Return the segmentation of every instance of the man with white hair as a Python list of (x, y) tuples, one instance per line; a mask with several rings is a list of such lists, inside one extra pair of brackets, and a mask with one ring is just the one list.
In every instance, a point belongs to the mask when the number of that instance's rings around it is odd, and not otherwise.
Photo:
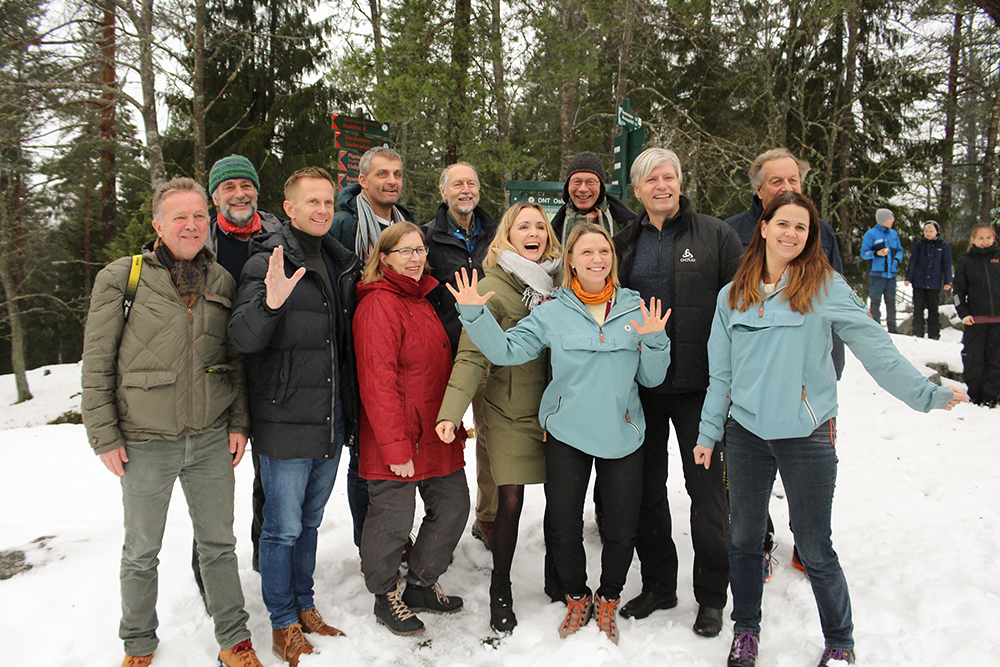
[(671, 422), (676, 431), (688, 495), (691, 500), (691, 534), (694, 551), (694, 594), (700, 606), (693, 630), (701, 636), (714, 637), (720, 633), (729, 580), (729, 508), (721, 458), (709, 470), (694, 463), (693, 452), (709, 378), (707, 346), (719, 290), (735, 275), (743, 252), (737, 232), (717, 218), (694, 212), (690, 201), (681, 194), (683, 177), (678, 156), (671, 150), (650, 147), (637, 157), (630, 171), (635, 193), (645, 210), (614, 238), (619, 257), (619, 278), (622, 285), (638, 291), (644, 300), (660, 299), (663, 309), (673, 309), (666, 328), (671, 341), (671, 361), (666, 380), (657, 388), (639, 390), (647, 427), (643, 444), (644, 474), (636, 552), (641, 560), (642, 593), (622, 607), (621, 616), (642, 619), (658, 609), (670, 609), (679, 603), (676, 594), (678, 559), (671, 533), (671, 520), (666, 491), (668, 444)]

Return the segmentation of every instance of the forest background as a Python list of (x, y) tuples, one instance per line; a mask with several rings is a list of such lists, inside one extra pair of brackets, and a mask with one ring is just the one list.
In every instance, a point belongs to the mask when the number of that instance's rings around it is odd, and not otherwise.
[(748, 208), (752, 194), (746, 171), (757, 153), (783, 145), (813, 165), (804, 188), (837, 232), (849, 279), (861, 286), (868, 267), (857, 257), (863, 232), (873, 225), (876, 207), (893, 208), (907, 249), (927, 218), (939, 220), (958, 258), (965, 250), (972, 225), (998, 219), (996, 151), (1000, 109), (1000, 1), (762, 0), (756, 2), (693, 0), (344, 0), (324, 3), (306, 0), (0, 0), (0, 284), (0, 372), (17, 374), (19, 400), (30, 398), (25, 369), (79, 360), (90, 289), (96, 272), (108, 261), (135, 252), (151, 235), (151, 186), (177, 174), (205, 181), (212, 162), (234, 152), (251, 158), (261, 177), (260, 208), (281, 214), (283, 179), (303, 165), (337, 166), (332, 114), (363, 115), (390, 124), (390, 141), (405, 159), (404, 204), (423, 222), (431, 219), (440, 200), (436, 184), (442, 167), (462, 159), (480, 170), (483, 206), (497, 218), (506, 206), (506, 180), (563, 181), (567, 162), (580, 151), (595, 151), (611, 168), (617, 107), (626, 97), (646, 127), (646, 146), (668, 146), (682, 158), (685, 192), (698, 211), (724, 218)]

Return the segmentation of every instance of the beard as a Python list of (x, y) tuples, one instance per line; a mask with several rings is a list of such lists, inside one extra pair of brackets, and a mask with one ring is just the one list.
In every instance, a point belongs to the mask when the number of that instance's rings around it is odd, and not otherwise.
[(252, 221), (257, 212), (257, 207), (256, 203), (251, 203), (249, 210), (245, 214), (239, 215), (235, 214), (230, 206), (226, 207), (222, 214), (226, 221), (235, 226), (240, 227), (245, 227)]

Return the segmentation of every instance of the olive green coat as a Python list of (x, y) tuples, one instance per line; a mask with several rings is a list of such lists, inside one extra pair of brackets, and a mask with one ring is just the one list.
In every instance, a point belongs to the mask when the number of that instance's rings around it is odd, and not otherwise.
[(143, 250), (143, 263), (134, 302), (127, 324), (123, 315), (123, 296), (132, 260), (128, 257), (120, 258), (100, 271), (93, 289), (85, 333), (82, 366), (82, 414), (89, 442), (98, 456), (125, 445), (127, 441), (151, 440), (176, 440), (184, 436), (199, 434), (228, 424), (228, 432), (249, 434), (249, 423), (242, 356), (228, 344), (227, 326), (235, 293), (235, 282), (228, 272), (214, 261), (214, 253), (206, 249), (208, 259), (202, 293), (190, 311), (182, 300), (166, 268), (157, 259), (149, 243)]
[[(548, 353), (519, 366), (495, 366), (489, 362), (463, 331), (453, 369), (437, 420), (459, 424), (484, 376), (488, 372), (484, 396), (484, 438), (488, 451), (493, 476), (497, 485), (542, 483), (546, 480), (542, 430), (538, 420), (539, 403), (549, 379)], [(512, 328), (529, 313), (521, 299), (526, 285), (515, 276), (498, 267), (485, 268), (485, 277), (478, 283), (480, 293), (497, 292), (486, 304), (503, 330)]]

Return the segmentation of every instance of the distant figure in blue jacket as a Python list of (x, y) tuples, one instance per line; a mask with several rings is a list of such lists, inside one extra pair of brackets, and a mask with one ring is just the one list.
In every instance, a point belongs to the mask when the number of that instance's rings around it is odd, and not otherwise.
[(733, 281), (720, 292), (708, 345), (710, 383), (701, 416), (695, 462), (708, 467), (714, 447), (725, 435), (731, 514), (730, 576), (733, 605), (734, 636), (728, 667), (753, 667), (757, 658), (763, 588), (761, 566), (768, 505), (777, 472), (781, 475), (797, 548), (815, 597), (826, 647), (817, 667), (854, 663), (853, 621), (847, 583), (833, 547), (831, 522), (834, 490), (837, 474), (837, 382), (830, 356), (832, 327), (881, 386), (915, 410), (948, 409), (968, 399), (961, 391), (933, 384), (903, 357), (841, 276), (835, 273), (821, 250), (817, 211), (810, 200), (797, 192), (779, 194), (767, 207)]
[(938, 311), (941, 289), (951, 290), (952, 270), (951, 250), (949, 244), (940, 237), (940, 226), (936, 221), (928, 220), (924, 225), (924, 237), (916, 242), (912, 250), (905, 281), (906, 286), (913, 285), (913, 335), (922, 338), (925, 330), (925, 309), (927, 313), (926, 327), (928, 338), (935, 340), (940, 338), (940, 323)]
[(892, 227), (895, 219), (893, 213), (888, 209), (879, 208), (876, 212), (876, 226), (865, 233), (861, 251), (861, 258), (870, 262), (870, 289), (871, 313), (876, 322), (881, 322), (880, 304), (884, 296), (886, 306), (886, 323), (889, 333), (896, 333), (896, 280), (899, 264), (903, 257), (903, 251), (898, 234)]

